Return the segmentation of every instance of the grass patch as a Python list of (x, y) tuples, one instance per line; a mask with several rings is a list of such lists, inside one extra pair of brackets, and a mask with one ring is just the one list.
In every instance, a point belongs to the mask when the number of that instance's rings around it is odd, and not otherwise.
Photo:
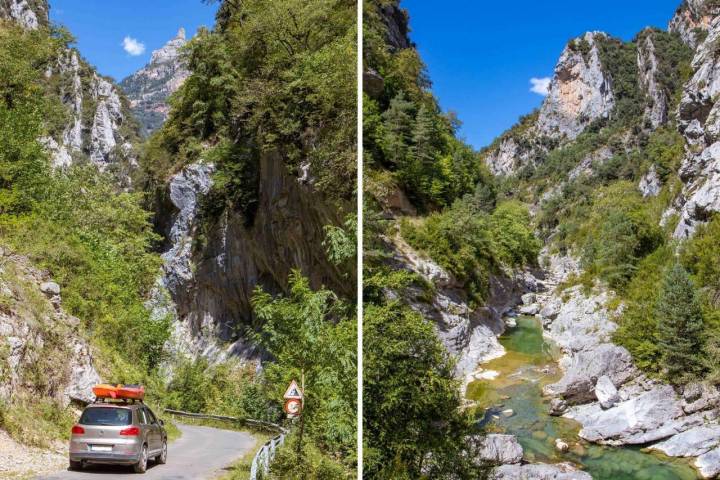
[(181, 437), (182, 433), (174, 421), (163, 417), (164, 427), (167, 434), (168, 443), (172, 443)]
[(55, 441), (69, 439), (69, 433), (75, 419), (71, 411), (67, 408), (63, 408), (53, 400), (41, 397), (31, 398), (22, 397), (9, 404), (0, 404), (0, 428), (6, 431), (15, 440), (25, 445), (43, 448), (50, 448)]

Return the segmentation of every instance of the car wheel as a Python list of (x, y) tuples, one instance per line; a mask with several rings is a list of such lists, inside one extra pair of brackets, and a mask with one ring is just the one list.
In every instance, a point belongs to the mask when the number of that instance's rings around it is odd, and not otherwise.
[(70, 460), (69, 463), (69, 469), (72, 471), (77, 471), (82, 470), (83, 466), (83, 462), (81, 461), (76, 461)]
[(156, 457), (156, 463), (159, 464), (166, 464), (167, 460), (167, 441), (163, 439), (162, 450), (161, 454)]
[(135, 473), (145, 473), (147, 469), (148, 456), (147, 445), (143, 445), (139, 461), (135, 464), (133, 466)]

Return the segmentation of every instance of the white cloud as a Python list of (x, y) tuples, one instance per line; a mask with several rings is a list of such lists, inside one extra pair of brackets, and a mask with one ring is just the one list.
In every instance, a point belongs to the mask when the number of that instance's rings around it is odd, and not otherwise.
[(123, 41), (123, 47), (126, 52), (132, 56), (137, 56), (142, 55), (145, 51), (145, 45), (137, 40), (129, 36), (126, 36)]
[(534, 77), (530, 79), (531, 86), (530, 91), (538, 94), (544, 96), (548, 95), (549, 87), (551, 82), (551, 78), (547, 77), (539, 78)]

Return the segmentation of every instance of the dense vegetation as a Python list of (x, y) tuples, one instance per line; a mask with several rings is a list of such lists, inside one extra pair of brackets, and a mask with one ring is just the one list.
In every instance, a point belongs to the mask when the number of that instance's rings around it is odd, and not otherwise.
[[(171, 318), (153, 318), (146, 304), (162, 263), (158, 254), (160, 239), (150, 223), (152, 200), (175, 169), (202, 158), (218, 165), (214, 187), (203, 207), (207, 219), (228, 209), (244, 215), (251, 223), (257, 199), (257, 175), (262, 155), (280, 154), (293, 173), (307, 161), (315, 187), (331, 203), (347, 205), (354, 194), (355, 162), (355, 7), (350, 1), (282, 2), (276, 1), (221, 2), (215, 31), (202, 31), (186, 50), (193, 74), (174, 98), (169, 123), (145, 145), (141, 169), (135, 174), (135, 191), (120, 188), (115, 175), (101, 173), (81, 157), (73, 168), (54, 171), (39, 138), (62, 131), (68, 118), (58, 95), (64, 80), (43, 75), (71, 45), (71, 36), (60, 30), (25, 31), (10, 24), (0, 23), (0, 232), (2, 243), (28, 256), (62, 285), (63, 307), (82, 321), (82, 332), (91, 342), (100, 373), (106, 380), (147, 385), (152, 405), (283, 422), (282, 395), (290, 379), (306, 376), (306, 412), (273, 467), (272, 478), (350, 479), (356, 462), (356, 330), (352, 305), (326, 288), (311, 289), (307, 279), (295, 272), (288, 280), (287, 296), (275, 297), (258, 289), (253, 300), (257, 348), (269, 359), (261, 371), (235, 360), (210, 365), (207, 360), (171, 358), (166, 350)], [(42, 444), (40, 431), (48, 438), (67, 435), (72, 416), (55, 402), (30, 402), (15, 397), (10, 405), (3, 405), (0, 425), (25, 443)], [(354, 264), (356, 224), (348, 215), (344, 225), (327, 225), (324, 248), (329, 262), (342, 269)], [(32, 375), (38, 393), (51, 393), (51, 387), (65, 378), (49, 367)], [(57, 362), (64, 353), (59, 331), (46, 342), (48, 362)], [(0, 379), (4, 374), (3, 351), (0, 345)], [(20, 419), (35, 418), (29, 430)], [(166, 382), (169, 365), (173, 378)]]
[(503, 267), (514, 267), (535, 263), (541, 244), (530, 227), (530, 217), (526, 208), (518, 202), (510, 201), (502, 203), (488, 213), (484, 209), (481, 201), (479, 206), (475, 196), (467, 196), (441, 212), (432, 213), (417, 225), (405, 219), (401, 224), (401, 234), (414, 247), (426, 253), (463, 283), (465, 290), (476, 303), (480, 304), (487, 293), (490, 274), (498, 274)]
[[(442, 113), (431, 91), (424, 65), (412, 45), (389, 35), (387, 22), (402, 22), (406, 15), (395, 1), (365, 1), (364, 53), (367, 72), (364, 102), (364, 159), (366, 200), (363, 230), (365, 240), (364, 263), (364, 394), (365, 470), (367, 478), (387, 479), (434, 478), (483, 478), (486, 468), (474, 461), (473, 443), (468, 437), (477, 432), (471, 414), (463, 409), (459, 382), (454, 375), (454, 359), (439, 340), (433, 322), (410, 307), (408, 298), (430, 303), (435, 287), (419, 275), (398, 267), (393, 251), (401, 248), (398, 235), (413, 248), (442, 266), (463, 285), (470, 303), (478, 307), (486, 299), (490, 275), (502, 275), (506, 269), (534, 262), (540, 246), (533, 234), (528, 209), (517, 201), (497, 202), (497, 184), (475, 151), (456, 136), (460, 123), (452, 113)], [(406, 27), (401, 24), (389, 28), (402, 32)]]
[(257, 201), (257, 178), (261, 156), (279, 154), (292, 172), (299, 173), (302, 168), (309, 168), (315, 187), (329, 198), (349, 200), (353, 195), (356, 168), (355, 115), (355, 45), (356, 27), (354, 2), (346, 0), (325, 0), (279, 2), (270, 0), (220, 1), (217, 27), (213, 30), (201, 30), (186, 46), (187, 63), (192, 74), (171, 100), (172, 110), (168, 120), (159, 133), (150, 140), (144, 162), (144, 180), (151, 185), (163, 185), (167, 175), (185, 164), (202, 160), (215, 162), (217, 168), (209, 208), (217, 213), (229, 208), (244, 213), (251, 223)]
[[(0, 23), (0, 179), (0, 237), (3, 244), (12, 250), (27, 255), (62, 285), (63, 303), (65, 310), (81, 319), (83, 329), (99, 350), (100, 367), (104, 374), (114, 379), (155, 382), (168, 332), (166, 319), (152, 319), (144, 304), (160, 264), (158, 256), (152, 251), (157, 238), (151, 228), (148, 212), (142, 208), (143, 194), (118, 191), (116, 177), (99, 173), (96, 168), (81, 164), (65, 171), (53, 171), (47, 154), (39, 139), (64, 120), (65, 113), (58, 97), (53, 94), (56, 79), (43, 74), (66, 50), (72, 38), (62, 30), (25, 31), (13, 24)], [(12, 411), (46, 420), (42, 428), (59, 435), (66, 435), (67, 415), (60, 412), (52, 401), (26, 402), (19, 395), (7, 409), (3, 424), (12, 431)], [(58, 367), (49, 363), (38, 371), (32, 383), (39, 393), (52, 394), (48, 386), (59, 380)], [(51, 362), (65, 364), (56, 357), (62, 350), (62, 340), (52, 341), (62, 332), (50, 330), (43, 354)], [(36, 325), (43, 325), (42, 312), (27, 311)], [(31, 443), (39, 443), (18, 430), (19, 437)], [(63, 429), (50, 428), (50, 424), (60, 425)]]
[[(356, 153), (356, 42), (355, 3), (345, 0), (289, 1), (219, 1), (216, 28), (199, 32), (186, 46), (185, 54), (191, 75), (171, 100), (171, 112), (165, 125), (147, 142), (139, 181), (149, 189), (163, 189), (168, 176), (187, 164), (202, 161), (216, 165), (212, 189), (202, 201), (200, 216), (206, 230), (225, 212), (243, 216), (247, 227), (253, 224), (259, 201), (258, 184), (262, 161), (269, 156), (280, 156), (291, 174), (306, 175), (314, 190), (339, 210), (343, 225), (325, 225), (325, 242), (316, 248), (325, 250), (328, 261), (352, 280), (350, 272), (354, 269), (356, 219), (346, 210), (355, 193)], [(209, 366), (203, 359), (182, 363), (169, 387), (169, 404), (191, 411), (204, 411), (283, 422), (281, 397), (290, 379), (300, 380), (304, 372), (306, 387), (306, 410), (274, 465), (271, 478), (307, 478), (330, 479), (351, 477), (355, 465), (356, 333), (352, 306), (329, 288), (310, 289), (309, 281), (296, 271), (287, 281), (286, 295), (276, 297), (258, 289), (253, 298), (255, 326), (247, 332), (269, 357), (260, 374), (228, 364)]]

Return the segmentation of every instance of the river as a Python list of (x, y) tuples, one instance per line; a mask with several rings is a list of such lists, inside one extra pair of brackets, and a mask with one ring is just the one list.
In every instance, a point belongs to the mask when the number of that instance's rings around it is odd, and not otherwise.
[[(594, 480), (695, 480), (700, 478), (687, 461), (646, 453), (635, 447), (607, 447), (588, 443), (578, 437), (579, 424), (572, 420), (548, 415), (548, 401), (542, 395), (542, 387), (559, 379), (561, 374), (555, 360), (558, 356), (557, 349), (543, 337), (540, 322), (532, 317), (522, 316), (517, 318), (517, 327), (509, 329), (499, 340), (506, 350), (506, 354), (481, 366), (488, 378), (474, 381), (467, 388), (467, 398), (477, 402), (478, 423), (489, 432), (509, 433), (515, 435), (524, 449), (524, 460), (530, 462), (558, 463), (565, 460), (577, 465), (592, 476)], [(559, 437), (571, 446), (569, 452), (561, 453), (555, 447), (555, 441)]]

